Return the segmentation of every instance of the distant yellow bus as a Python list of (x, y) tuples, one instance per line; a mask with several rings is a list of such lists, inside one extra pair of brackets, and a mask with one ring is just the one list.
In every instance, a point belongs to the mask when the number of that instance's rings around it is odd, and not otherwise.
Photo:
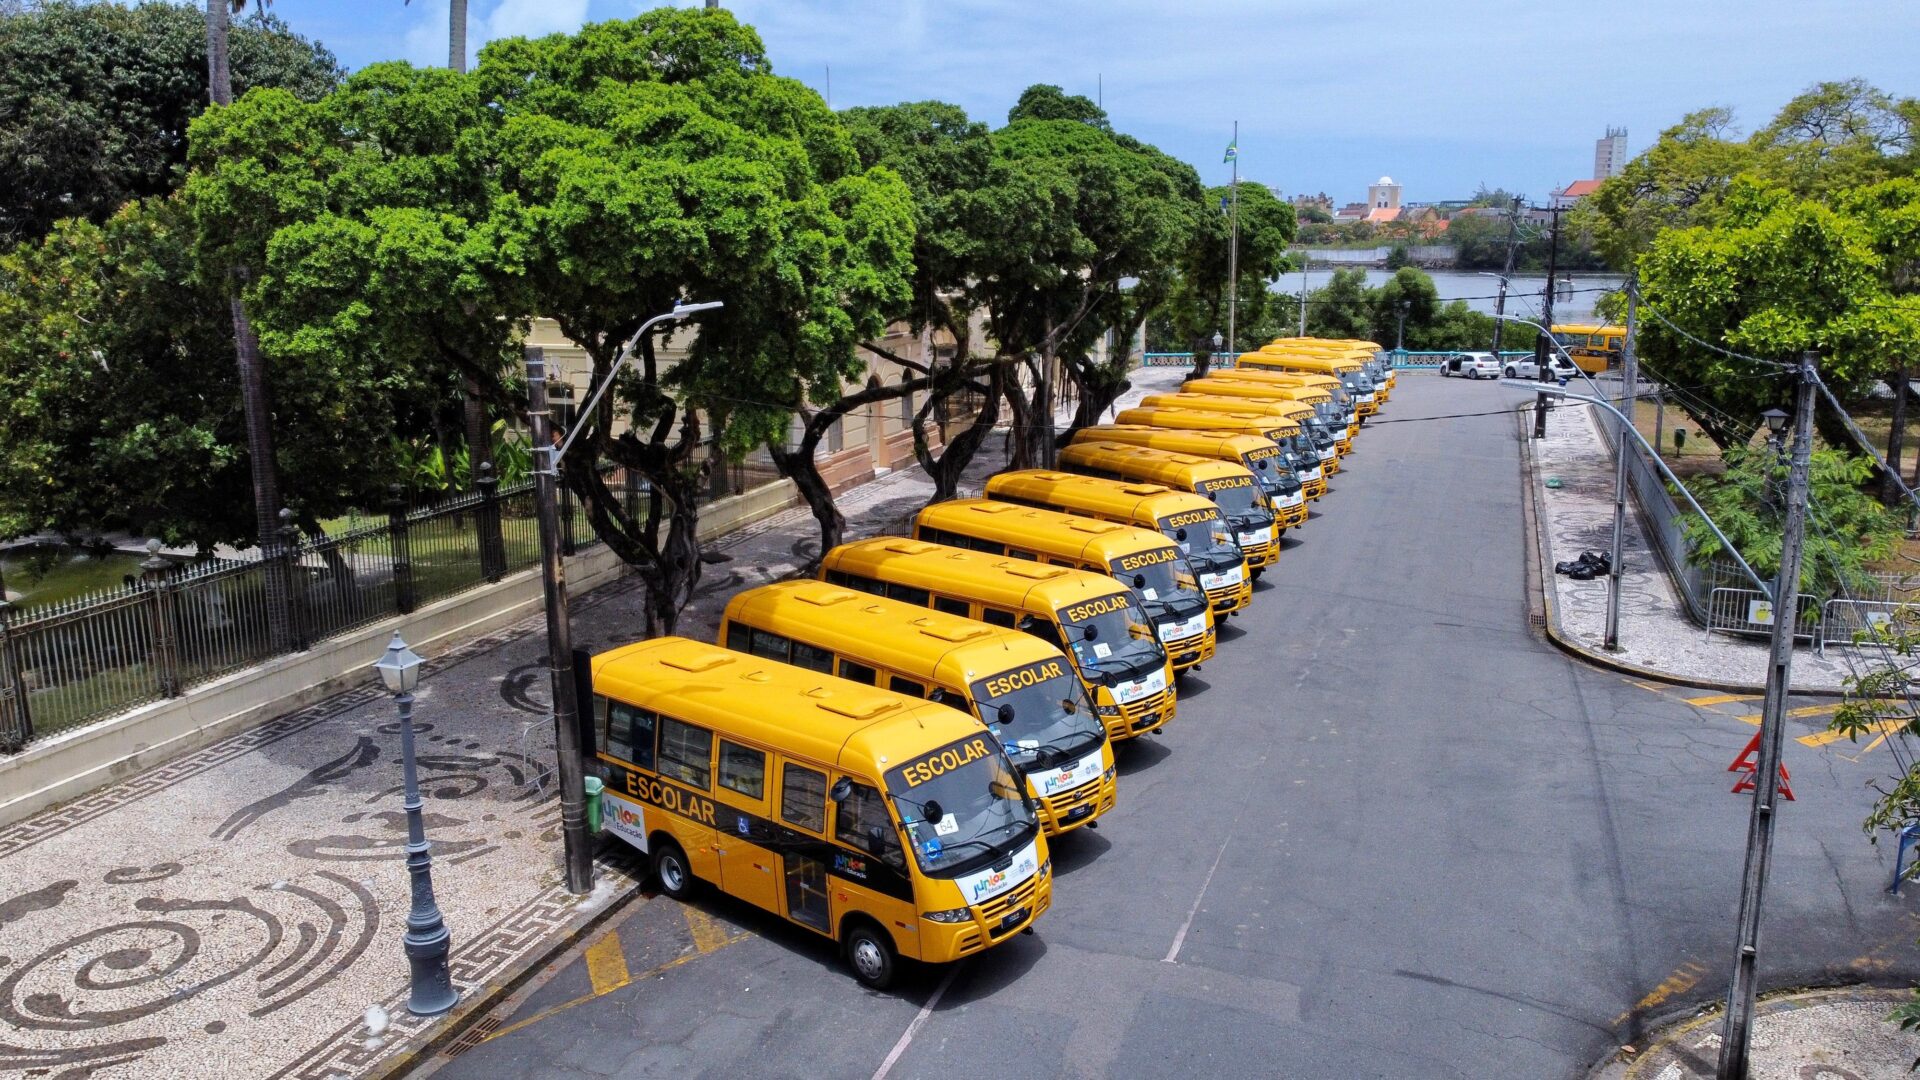
[(1202, 412), (1179, 408), (1134, 407), (1119, 412), (1114, 419), (1115, 424), (1224, 434), (1235, 433), (1255, 435), (1276, 443), (1282, 450), (1282, 458), (1301, 484), (1304, 497), (1309, 501), (1321, 498), (1326, 492), (1325, 478), (1317, 463), (1297, 447), (1301, 429), (1297, 423), (1271, 416), (1236, 411)]
[[(1294, 424), (1299, 430), (1287, 441), (1288, 448), (1298, 454), (1293, 462), (1297, 475), (1310, 498), (1318, 498), (1327, 491), (1326, 475), (1329, 471), (1321, 458), (1320, 447), (1308, 430), (1315, 414), (1312, 406), (1289, 400), (1262, 400), (1245, 396), (1183, 393), (1144, 395), (1139, 404), (1142, 408), (1177, 409), (1215, 413), (1255, 414)], [(1329, 451), (1333, 450), (1331, 435), (1323, 433)]]
[(1276, 526), (1282, 530), (1303, 524), (1307, 514), (1305, 497), (1300, 483), (1280, 446), (1264, 436), (1227, 431), (1202, 431), (1106, 423), (1081, 429), (1072, 436), (1072, 442), (1118, 442), (1233, 462), (1242, 465), (1254, 475), (1275, 515)]
[(1590, 374), (1597, 374), (1620, 362), (1626, 330), (1623, 326), (1592, 324), (1555, 324), (1551, 328), (1554, 338), (1580, 368)]
[(1351, 452), (1354, 439), (1360, 432), (1360, 419), (1354, 398), (1335, 376), (1273, 369), (1227, 367), (1211, 369), (1208, 378), (1244, 382), (1254, 382), (1264, 385), (1318, 389), (1332, 395), (1334, 410), (1330, 425), (1339, 439), (1339, 452), (1343, 455)]
[(1326, 388), (1262, 383), (1245, 379), (1221, 376), (1187, 381), (1181, 387), (1181, 394), (1195, 394), (1218, 398), (1239, 398), (1248, 400), (1293, 402), (1312, 407), (1313, 416), (1299, 419), (1321, 466), (1328, 474), (1340, 471), (1340, 457), (1351, 449), (1351, 439), (1345, 439), (1344, 419)]
[(1212, 608), (1184, 554), (1173, 543), (1154, 530), (1047, 509), (985, 499), (955, 499), (935, 503), (918, 511), (912, 528), (913, 539), (1106, 574), (1132, 589), (1151, 619), (1176, 673), (1195, 667), (1215, 656), (1216, 634)]
[(1063, 653), (1031, 635), (813, 580), (792, 580), (741, 591), (728, 602), (718, 640), (728, 649), (840, 676), (847, 680), (949, 705), (980, 719), (1024, 778), (1048, 838), (1092, 824), (1116, 804), (1116, 768), (1106, 729)]
[(1354, 399), (1358, 413), (1363, 419), (1378, 412), (1379, 403), (1376, 397), (1376, 388), (1363, 363), (1356, 359), (1285, 351), (1272, 345), (1257, 352), (1240, 354), (1236, 361), (1236, 368), (1246, 368), (1304, 372), (1337, 376)]
[(1280, 547), (1274, 515), (1250, 470), (1236, 463), (1126, 443), (1077, 440), (1059, 451), (1058, 464), (1071, 471), (1112, 480), (1154, 483), (1204, 496), (1222, 509), (1249, 568), (1257, 575), (1278, 561)]
[(1051, 860), (1043, 830), (1011, 760), (979, 721), (951, 708), (684, 638), (666, 637), (626, 645), (592, 657), (590, 689), (608, 832), (649, 856), (662, 891), (678, 900), (690, 899), (702, 882), (839, 943), (857, 979), (879, 990), (891, 985), (901, 958), (947, 963), (998, 945), (1029, 926), (1052, 904)]
[(838, 546), (823, 555), (820, 577), (831, 583), (995, 625), (1022, 630), (1063, 651), (1094, 700), (1097, 714), (1115, 742), (1156, 731), (1174, 718), (1177, 706), (1170, 661), (1152, 626), (1130, 589), (1104, 575), (896, 537), (882, 537)]
[(1155, 484), (1107, 480), (1059, 471), (1035, 469), (999, 473), (988, 480), (983, 494), (994, 500), (1046, 508), (1154, 529), (1172, 541), (1186, 554), (1216, 614), (1237, 614), (1251, 599), (1251, 577), (1242, 551), (1234, 542), (1229, 524), (1220, 509), (1205, 497)]
[(1397, 374), (1392, 364), (1389, 352), (1377, 343), (1362, 339), (1338, 339), (1290, 338), (1275, 338), (1269, 345), (1274, 347), (1311, 350), (1317, 348), (1326, 353), (1340, 353), (1361, 360), (1381, 395), (1382, 403), (1390, 398), (1391, 391), (1397, 381)]

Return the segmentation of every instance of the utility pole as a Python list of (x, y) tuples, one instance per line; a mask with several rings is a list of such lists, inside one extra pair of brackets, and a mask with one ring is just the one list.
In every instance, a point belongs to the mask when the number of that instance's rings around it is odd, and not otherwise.
[[(1302, 286), (1300, 295), (1298, 328), (1297, 335), (1302, 338), (1306, 337), (1306, 324), (1308, 297), (1308, 277), (1310, 269), (1310, 255), (1303, 253), (1302, 258)], [(1920, 461), (1920, 453), (1915, 456)]]
[[(1550, 214), (1550, 241), (1546, 287), (1543, 294), (1543, 314), (1541, 324), (1550, 335), (1552, 331), (1555, 276), (1557, 272), (1557, 251), (1562, 207), (1550, 206), (1545, 208), (1537, 207), (1532, 209)], [(1538, 381), (1549, 381), (1548, 343), (1544, 338), (1535, 337), (1535, 358)], [(1534, 438), (1545, 438), (1547, 404), (1545, 394), (1536, 396)]]
[[(1615, 442), (1616, 468), (1611, 563), (1608, 585), (1604, 647), (1610, 651), (1619, 650), (1619, 616), (1627, 487), (1627, 456), (1629, 452), (1629, 422), (1621, 417)], [(1637, 290), (1631, 277), (1627, 283), (1628, 303), (1627, 323), (1623, 355), (1621, 411), (1627, 417), (1635, 417), (1637, 408)]]
[(594, 876), (585, 807), (584, 778), (571, 641), (569, 600), (566, 589), (557, 503), (560, 449), (551, 421), (547, 388), (547, 367), (541, 347), (527, 347), (525, 356), (532, 449), (535, 456), (535, 495), (545, 596), (550, 686), (553, 705), (566, 886), (570, 892), (580, 896), (592, 890)]
[(1509, 210), (1509, 227), (1502, 270), (1498, 280), (1498, 293), (1496, 303), (1496, 321), (1494, 326), (1492, 350), (1496, 361), (1499, 360), (1503, 324), (1504, 308), (1509, 279), (1512, 273), (1516, 254), (1517, 224), (1521, 201), (1520, 197), (1514, 197)]
[(1227, 346), (1229, 355), (1238, 356), (1237, 333), (1237, 210), (1238, 192), (1237, 169), (1238, 162), (1237, 141), (1237, 119), (1233, 124), (1233, 135), (1229, 155), (1232, 162), (1232, 178), (1230, 188), (1230, 221), (1229, 282), (1230, 295)]
[(1813, 353), (1802, 354), (1797, 392), (1780, 566), (1772, 594), (1773, 620), (1769, 660), (1738, 918), (1738, 941), (1717, 1070), (1718, 1080), (1747, 1080), (1755, 991), (1760, 914), (1773, 841), (1786, 698), (1788, 694), (1797, 617), (1797, 601), (1808, 498), (1810, 448), (1816, 379)]

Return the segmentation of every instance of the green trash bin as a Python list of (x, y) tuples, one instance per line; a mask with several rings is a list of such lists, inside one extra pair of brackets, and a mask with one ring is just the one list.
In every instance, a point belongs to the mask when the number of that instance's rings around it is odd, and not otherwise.
[(604, 783), (600, 777), (588, 775), (584, 781), (584, 789), (587, 818), (590, 832), (597, 835), (603, 831), (602, 798)]

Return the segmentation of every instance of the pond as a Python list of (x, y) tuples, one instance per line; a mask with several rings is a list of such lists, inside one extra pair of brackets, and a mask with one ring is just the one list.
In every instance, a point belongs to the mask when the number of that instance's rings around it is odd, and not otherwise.
[(57, 544), (33, 544), (13, 547), (0, 552), (0, 578), (8, 601), (16, 605), (16, 610), (48, 604), (120, 586), (127, 575), (139, 576), (143, 556), (108, 550), (92, 550)]

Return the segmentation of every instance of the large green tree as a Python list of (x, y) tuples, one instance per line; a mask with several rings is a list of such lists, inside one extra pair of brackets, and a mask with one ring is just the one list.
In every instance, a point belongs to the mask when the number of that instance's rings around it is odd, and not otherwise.
[[(1227, 214), (1217, 212), (1198, 215), (1170, 286), (1167, 301), (1168, 320), (1177, 341), (1196, 354), (1195, 373), (1203, 375), (1211, 364), (1211, 335), (1228, 327), (1231, 225)], [(1230, 358), (1235, 345), (1259, 345), (1264, 339), (1253, 336), (1253, 329), (1268, 324), (1268, 306), (1286, 306), (1285, 300), (1269, 292), (1269, 284), (1292, 265), (1287, 252), (1295, 237), (1297, 218), (1292, 208), (1263, 185), (1249, 182), (1240, 183), (1237, 216), (1239, 226), (1237, 311), (1234, 323), (1241, 330), (1239, 343), (1226, 343)], [(1228, 186), (1209, 189), (1202, 200), (1205, 207), (1231, 206)]]
[[(798, 402), (838, 399), (842, 382), (860, 368), (854, 349), (906, 302), (914, 222), (909, 191), (889, 169), (861, 170), (844, 127), (812, 90), (773, 73), (757, 34), (719, 9), (663, 9), (561, 35), (490, 43), (472, 76), (376, 64), (315, 105), (270, 92), (253, 94), (195, 126), (196, 195), (209, 262), (249, 252), (265, 269), (249, 293), (270, 348), (355, 353), (394, 347), (415, 363), (460, 373), (502, 407), (521, 408), (508, 360), (516, 326), (546, 315), (589, 355), (596, 386), (629, 359), (616, 392), (585, 417), (563, 472), (600, 536), (647, 581), (651, 628), (671, 630), (699, 580), (698, 503), (713, 463), (780, 435)], [(666, 365), (657, 348), (667, 329), (640, 336), (642, 322), (681, 301), (718, 299), (727, 309), (702, 319), (679, 361)], [(650, 495), (638, 512), (592, 466), (605, 459), (644, 479)]]
[[(164, 194), (180, 185), (187, 157), (187, 124), (206, 109), (209, 100), (205, 21), (201, 13), (176, 3), (76, 3), (54, 0), (0, 15), (0, 242), (18, 242), (44, 235), (60, 217), (83, 217), (100, 223), (128, 200)], [(341, 73), (330, 51), (293, 33), (274, 15), (257, 13), (232, 27), (230, 69), (236, 94), (257, 86), (280, 87), (305, 100), (316, 100), (335, 86)]]

